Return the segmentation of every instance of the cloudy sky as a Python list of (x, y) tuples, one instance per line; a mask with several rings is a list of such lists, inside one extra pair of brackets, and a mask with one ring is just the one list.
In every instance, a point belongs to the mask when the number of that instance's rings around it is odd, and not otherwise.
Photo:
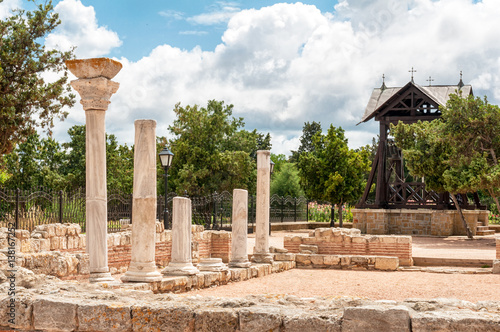
[[(496, 0), (313, 0), (293, 3), (268, 0), (237, 1), (231, 2), (207, 0), (179, 1), (151, 0), (63, 0), (53, 2), (63, 24), (46, 39), (46, 46), (63, 49), (76, 45), (77, 58), (110, 56), (123, 63), (123, 70), (113, 79), (121, 84), (106, 115), (107, 132), (115, 134), (122, 143), (133, 144), (133, 120), (146, 118), (158, 120), (157, 135), (168, 135), (168, 126), (174, 119), (173, 108), (178, 101), (183, 105), (205, 105), (209, 99), (223, 100), (228, 104), (234, 104), (234, 115), (244, 117), (246, 129), (272, 133), (273, 153), (287, 154), (298, 147), (303, 124), (307, 121), (320, 122), (325, 130), (331, 125), (344, 127), (352, 149), (369, 143), (378, 132), (378, 124), (373, 121), (356, 126), (360, 120), (373, 88), (381, 86), (383, 73), (388, 86), (404, 86), (410, 79), (409, 68), (416, 68), (415, 83), (425, 86), (430, 75), (434, 84), (457, 84), (462, 70), (465, 84), (472, 84), (475, 94), (488, 96), (489, 102), (500, 103), (500, 1)], [(71, 125), (84, 123), (84, 111), (78, 102), (65, 122), (56, 125), (55, 136), (60, 142), (68, 139), (66, 132)], [(9, 9), (16, 7), (31, 8), (25, 0), (4, 0), (0, 5), (0, 17), (7, 15)]]

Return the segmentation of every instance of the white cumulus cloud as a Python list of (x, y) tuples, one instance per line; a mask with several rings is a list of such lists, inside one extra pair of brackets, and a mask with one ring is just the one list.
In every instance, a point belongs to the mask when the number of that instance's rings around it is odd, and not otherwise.
[(2, 20), (12, 15), (12, 11), (15, 9), (19, 9), (22, 8), (20, 0), (3, 0), (0, 4), (0, 20)]
[(45, 43), (46, 47), (62, 50), (68, 50), (76, 46), (75, 55), (80, 58), (98, 57), (108, 54), (114, 47), (119, 47), (122, 43), (117, 34), (104, 26), (99, 26), (96, 17), (93, 6), (84, 6), (80, 0), (63, 0), (55, 6), (54, 11), (58, 13), (62, 23), (58, 26), (54, 32), (47, 36)]
[(404, 86), (410, 79), (409, 68), (416, 68), (415, 83), (427, 86), (426, 80), (430, 75), (434, 79), (433, 84), (458, 84), (461, 69), (464, 74), (464, 82), (473, 84), (475, 95), (487, 95), (491, 103), (500, 103), (500, 46), (497, 35), (500, 30), (500, 2), (496, 0), (484, 0), (477, 3), (471, 0), (354, 1), (340, 1), (333, 13), (322, 13), (313, 5), (283, 3), (259, 9), (242, 10), (232, 14), (220, 43), (214, 51), (207, 52), (197, 47), (191, 50), (183, 50), (167, 45), (160, 45), (147, 56), (136, 62), (121, 58), (124, 67), (114, 80), (121, 83), (107, 113), (107, 131), (117, 135), (122, 142), (133, 143), (133, 120), (140, 118), (157, 119), (157, 135), (166, 135), (174, 117), (173, 110), (175, 103), (205, 105), (209, 99), (223, 100), (228, 104), (235, 104), (234, 115), (244, 117), (247, 129), (273, 134), (273, 153), (288, 154), (297, 148), (303, 124), (307, 121), (321, 122), (324, 132), (331, 125), (344, 127), (352, 148), (371, 143), (371, 138), (378, 134), (378, 124), (374, 121), (356, 126), (360, 120), (373, 88), (381, 86), (381, 75), (385, 74), (387, 86)]

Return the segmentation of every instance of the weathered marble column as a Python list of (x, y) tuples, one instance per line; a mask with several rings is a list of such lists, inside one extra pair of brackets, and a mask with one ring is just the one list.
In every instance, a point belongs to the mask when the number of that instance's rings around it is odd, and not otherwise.
[(248, 194), (247, 190), (238, 189), (234, 189), (233, 192), (232, 225), (232, 238), (231, 259), (229, 263), (229, 267), (238, 267), (245, 268), (250, 266), (251, 264), (248, 259), (247, 243), (248, 223)]
[(122, 67), (121, 63), (107, 58), (95, 58), (93, 59), (81, 59), (65, 61), (68, 68), (79, 79), (71, 82), (72, 87), (80, 94), (81, 100), (86, 116), (86, 222), (87, 248), (89, 254), (90, 272), (89, 282), (113, 281), (108, 266), (107, 239), (107, 209), (106, 164), (105, 121), (105, 113), (110, 103), (109, 98), (118, 90), (119, 84), (110, 80), (119, 72)]
[(155, 245), (157, 197), (156, 184), (156, 161), (157, 157), (156, 150), (156, 120), (135, 120), (134, 177), (133, 187), (132, 230), (131, 240), (132, 244), (131, 253), (131, 261), (128, 270), (120, 279), (126, 283), (130, 281), (145, 282), (161, 281), (162, 275), (156, 270), (155, 257)]
[(256, 228), (255, 251), (251, 261), (257, 263), (272, 263), (273, 257), (269, 252), (269, 234), (270, 184), (270, 151), (266, 150), (259, 150), (257, 153), (257, 181), (256, 204)]
[(192, 236), (191, 231), (192, 214), (191, 205), (191, 200), (183, 197), (173, 197), (172, 220), (172, 243), (171, 260), (166, 268), (161, 273), (165, 275), (193, 275), (199, 273), (199, 270), (193, 266), (192, 262), (191, 249)]

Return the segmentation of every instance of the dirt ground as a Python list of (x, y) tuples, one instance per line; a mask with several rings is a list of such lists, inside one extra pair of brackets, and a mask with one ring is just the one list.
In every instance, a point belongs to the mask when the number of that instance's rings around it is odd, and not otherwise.
[(183, 296), (191, 296), (196, 295), (222, 297), (241, 297), (258, 294), (271, 296), (282, 295), (293, 295), (301, 297), (329, 297), (336, 298), (345, 296), (350, 297), (368, 298), (374, 300), (402, 300), (410, 298), (432, 299), (437, 298), (452, 298), (474, 302), (490, 300), (500, 301), (500, 275), (490, 274), (450, 274), (419, 272), (392, 272), (370, 271), (328, 270), (293, 269), (293, 270), (217, 287), (193, 291), (183, 294)]
[[(194, 295), (224, 297), (243, 297), (249, 295), (263, 294), (272, 296), (288, 294), (303, 297), (340, 297), (344, 296), (366, 298), (377, 300), (402, 300), (410, 298), (430, 299), (435, 298), (454, 298), (473, 302), (489, 300), (500, 300), (500, 275), (490, 274), (452, 274), (420, 272), (401, 272), (329, 270), (294, 269), (285, 272), (218, 287), (193, 291), (183, 295), (190, 296)], [(472, 242), (465, 237), (450, 237), (446, 238), (430, 237), (413, 237), (413, 256), (430, 257), (484, 259), (495, 259), (495, 237), (477, 237)], [(283, 237), (288, 234), (306, 235), (308, 230), (291, 232), (273, 232), (269, 240), (269, 245), (283, 248)], [(249, 234), (248, 241), (249, 253), (253, 252), (255, 234)]]

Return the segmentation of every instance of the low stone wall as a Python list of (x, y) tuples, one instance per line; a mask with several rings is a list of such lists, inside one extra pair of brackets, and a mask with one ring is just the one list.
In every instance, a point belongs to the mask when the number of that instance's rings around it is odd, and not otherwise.
[(330, 228), (320, 228), (310, 232), (309, 236), (285, 236), (284, 241), (284, 247), (291, 253), (300, 253), (300, 245), (314, 245), (318, 247), (318, 254), (325, 255), (352, 255), (375, 256), (385, 256), (398, 257), (400, 265), (405, 266), (413, 265), (412, 256), (412, 240), (410, 236), (373, 236), (361, 235), (360, 230), (356, 229)]
[(396, 271), (399, 266), (399, 260), (397, 257), (379, 256), (363, 256), (341, 255), (330, 255), (308, 254), (296, 254), (295, 259), (297, 268), (310, 268), (333, 269), (362, 270), (373, 270)]
[[(18, 265), (40, 273), (62, 277), (74, 276), (80, 274), (88, 274), (88, 256), (86, 252), (86, 235), (82, 234), (79, 224), (49, 224), (37, 226), (31, 234), (25, 230), (16, 230), (16, 254), (18, 258)], [(205, 231), (202, 225), (192, 225), (192, 257), (195, 264), (202, 258), (220, 258), (227, 263), (231, 254), (231, 233), (223, 231)], [(131, 261), (131, 224), (127, 230), (107, 235), (108, 254), (108, 265), (112, 274), (126, 272)], [(172, 239), (170, 230), (165, 230), (162, 223), (156, 222), (155, 252), (157, 265), (161, 267), (166, 266), (171, 258)], [(0, 228), (0, 251), (8, 249), (7, 238), (7, 228)], [(72, 268), (76, 265), (82, 268)]]
[[(353, 209), (353, 227), (359, 229), (364, 233), (369, 234), (393, 234), (416, 235), (448, 236), (455, 235), (467, 235), (459, 215), (457, 211), (420, 209), (415, 210), (411, 209)], [(478, 221), (487, 227), (488, 224), (488, 217), (489, 211), (483, 210), (464, 210), (463, 212), (467, 223), (473, 234), (476, 235)]]
[[(163, 277), (161, 281), (146, 283), (126, 283), (116, 287), (137, 290), (151, 290), (155, 293), (183, 293), (193, 290), (213, 287), (227, 284), (231, 282), (238, 282), (248, 280), (254, 278), (267, 276), (273, 273), (277, 273), (293, 269), (296, 265), (294, 261), (278, 261), (271, 264), (254, 264), (247, 268), (229, 268), (225, 271), (213, 272), (204, 271), (190, 276), (175, 276)], [(114, 287), (110, 285), (109, 287)]]
[(16, 299), (15, 324), (9, 323), (8, 309), (9, 299), (6, 295), (0, 297), (0, 329), (16, 328), (21, 331), (91, 331), (128, 332), (137, 331), (188, 332), (197, 331), (206, 332), (213, 331), (224, 332), (235, 331), (246, 332), (269, 331), (323, 331), (342, 332), (365, 331), (392, 331), (411, 332), (423, 331), (462, 332), (479, 331), (500, 332), (500, 302), (493, 301), (473, 303), (465, 301), (443, 299), (394, 301), (375, 301), (352, 298), (331, 299), (313, 298), (255, 296), (243, 298), (180, 298), (172, 295), (166, 300), (158, 301), (148, 294), (122, 296), (111, 293), (95, 292), (90, 291), (77, 297), (62, 293), (55, 295), (24, 294)]

